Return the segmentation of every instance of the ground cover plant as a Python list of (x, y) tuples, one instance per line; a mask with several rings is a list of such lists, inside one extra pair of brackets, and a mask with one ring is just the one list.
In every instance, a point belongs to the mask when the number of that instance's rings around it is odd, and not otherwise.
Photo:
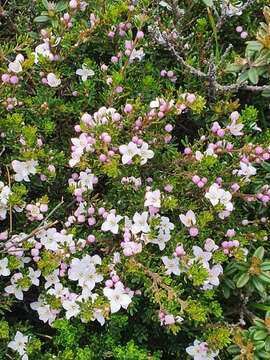
[(270, 199), (269, 62), (269, 32), (270, 10), (267, 1), (166, 1), (78, 0), (50, 2), (46, 0), (1, 1), (0, 6), (0, 114), (0, 359), (83, 360), (93, 359), (140, 360), (214, 360), (257, 360), (270, 358), (270, 288), (269, 203)]

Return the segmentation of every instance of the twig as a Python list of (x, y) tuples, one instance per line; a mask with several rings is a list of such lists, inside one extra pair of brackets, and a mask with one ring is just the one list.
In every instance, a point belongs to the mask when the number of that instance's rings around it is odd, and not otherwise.
[(0, 153), (0, 155), (1, 157), (4, 152), (6, 148), (5, 147), (4, 145)]
[[(9, 205), (9, 213), (10, 227), (9, 232), (12, 233), (12, 207), (13, 206)], [(9, 170), (7, 165), (6, 164), (6, 168), (8, 179), (8, 185), (11, 192), (11, 183)]]
[(217, 65), (216, 64), (217, 69), (222, 63), (225, 58), (233, 47), (232, 43), (231, 45), (230, 43), (229, 46), (228, 46), (223, 54), (220, 59)]
[[(10, 249), (15, 246), (19, 245), (22, 242), (27, 240), (33, 236), (33, 235), (42, 230), (45, 229), (45, 230), (57, 224), (58, 222), (57, 220), (49, 224), (47, 224), (41, 227), (39, 227), (35, 229), (28, 235), (27, 236), (16, 243), (14, 243), (10, 246), (5, 249), (0, 251), (0, 253), (5, 253)], [(9, 240), (15, 240), (13, 239), (15, 238), (11, 239)], [(22, 250), (21, 248), (20, 250)]]
[(62, 196), (61, 202), (51, 211), (41, 223), (40, 226), (42, 226), (55, 211), (64, 203), (63, 198)]

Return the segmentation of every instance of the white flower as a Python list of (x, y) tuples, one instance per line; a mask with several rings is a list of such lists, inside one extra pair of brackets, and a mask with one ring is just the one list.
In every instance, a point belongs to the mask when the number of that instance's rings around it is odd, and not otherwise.
[(83, 279), (84, 281), (84, 285), (86, 285), (90, 291), (91, 290), (95, 287), (96, 282), (100, 282), (103, 280), (103, 276), (102, 275), (97, 273), (94, 265), (91, 264), (87, 266), (87, 271), (85, 271)]
[(103, 291), (104, 295), (110, 300), (111, 313), (114, 313), (120, 310), (122, 306), (125, 310), (131, 302), (132, 301), (129, 295), (125, 292), (123, 284), (121, 282), (117, 282), (115, 285), (115, 289), (113, 289), (105, 287)]
[(131, 52), (130, 60), (133, 60), (137, 58), (140, 62), (145, 55), (145, 53), (144, 53), (142, 48), (138, 49), (140, 50), (133, 49), (132, 54)]
[(181, 272), (179, 266), (179, 259), (176, 258), (170, 259), (166, 256), (164, 256), (161, 258), (166, 268), (166, 269), (165, 273), (169, 275), (172, 273), (176, 275), (180, 275)]
[(46, 282), (44, 286), (45, 288), (46, 289), (47, 289), (51, 286), (56, 284), (56, 283), (60, 282), (59, 278), (58, 277), (59, 273), (59, 269), (57, 269), (55, 270), (47, 276), (45, 276), (45, 278)]
[(22, 67), (20, 62), (15, 60), (14, 62), (10, 62), (9, 65), (8, 70), (11, 72), (18, 73), (22, 72)]
[(50, 228), (43, 234), (40, 241), (43, 246), (48, 250), (50, 250), (55, 251), (59, 249), (57, 236), (55, 238), (56, 230), (55, 228)]
[(118, 232), (119, 227), (118, 223), (123, 217), (119, 215), (115, 216), (114, 214), (109, 214), (106, 219), (106, 220), (102, 225), (101, 230), (104, 231), (110, 231), (115, 234), (119, 233)]
[(208, 272), (208, 280), (205, 282), (217, 286), (219, 285), (219, 276), (223, 271), (223, 269), (221, 265), (216, 265), (211, 268), (213, 269), (209, 269)]
[(195, 261), (199, 261), (202, 265), (204, 268), (209, 269), (209, 265), (208, 261), (211, 259), (212, 255), (212, 253), (210, 252), (204, 252), (201, 248), (197, 246), (193, 246), (193, 253), (195, 257), (189, 261), (189, 264), (193, 264)]
[(242, 124), (236, 124), (236, 121), (235, 120), (233, 121), (232, 122), (228, 128), (230, 130), (231, 134), (235, 136), (240, 136), (244, 134), (240, 131), (243, 129), (244, 125)]
[(207, 346), (204, 346), (208, 344), (206, 343), (201, 343), (197, 340), (195, 340), (193, 346), (190, 346), (186, 348), (186, 352), (190, 355), (194, 357), (194, 360), (214, 360), (214, 357), (218, 355), (219, 351), (213, 352), (212, 350), (208, 350)]
[(226, 210), (231, 211), (233, 210), (233, 205), (230, 201), (232, 197), (231, 193), (228, 191), (224, 191), (221, 196), (219, 200), (221, 204), (223, 204), (224, 205)]
[[(26, 351), (25, 346), (26, 348), (26, 344), (28, 341), (28, 336), (24, 336), (20, 331), (17, 331), (15, 336), (14, 341), (9, 342), (8, 347), (14, 350), (15, 351), (19, 352), (20, 355), (24, 355)], [(27, 359), (26, 356), (25, 359)]]
[(80, 306), (75, 302), (77, 300), (75, 299), (71, 300), (64, 300), (62, 304), (63, 308), (68, 311), (66, 313), (66, 317), (69, 321), (70, 318), (79, 314), (80, 310)]
[(85, 64), (83, 64), (82, 67), (82, 69), (78, 69), (76, 72), (76, 74), (82, 77), (82, 81), (85, 82), (89, 76), (94, 76), (94, 74), (95, 74), (93, 70), (87, 68)]
[(217, 250), (219, 248), (212, 239), (208, 238), (205, 243), (204, 248), (207, 252), (209, 252)]
[(140, 214), (136, 212), (133, 218), (134, 223), (131, 228), (131, 232), (134, 234), (136, 234), (140, 232), (142, 232), (146, 233), (150, 231), (150, 228), (147, 222), (148, 213), (147, 212), (143, 212), (140, 216)]
[(194, 212), (191, 210), (189, 210), (186, 215), (180, 214), (179, 217), (182, 223), (187, 227), (189, 227), (196, 224), (196, 220)]
[(169, 4), (164, 1), (160, 1), (159, 4), (160, 6), (164, 7), (168, 10), (171, 11), (172, 9), (172, 8)]
[(51, 73), (50, 72), (47, 76), (47, 81), (49, 86), (52, 87), (56, 87), (60, 85), (61, 83), (61, 79), (58, 79), (55, 74)]
[(80, 187), (86, 187), (91, 190), (93, 190), (93, 183), (95, 176), (90, 172), (80, 172), (80, 175), (78, 185), (80, 185)]
[(218, 184), (215, 183), (211, 185), (208, 191), (205, 195), (205, 197), (209, 199), (213, 206), (215, 206), (219, 203), (219, 199), (220, 199), (224, 192), (224, 190), (219, 187)]
[(256, 168), (255, 168), (249, 163), (247, 163), (247, 164), (241, 161), (240, 164), (240, 168), (241, 168), (238, 172), (238, 174), (239, 178), (242, 174), (243, 175), (246, 182), (250, 182), (249, 177), (256, 174)]
[(151, 150), (148, 150), (149, 145), (145, 142), (143, 142), (140, 149), (139, 150), (139, 154), (142, 158), (142, 160), (140, 164), (142, 165), (146, 163), (148, 159), (149, 159), (153, 158), (154, 154), (155, 153)]
[(35, 48), (35, 52), (33, 53), (31, 53), (35, 56), (35, 60), (34, 61), (36, 65), (38, 62), (38, 56), (41, 55), (44, 57), (49, 57), (50, 60), (53, 60), (54, 57), (50, 50), (49, 45), (48, 43), (42, 43)]
[(160, 208), (161, 204), (160, 199), (160, 190), (156, 190), (152, 192), (149, 192), (151, 191), (145, 193), (145, 199), (144, 206), (153, 206), (157, 208)]
[(61, 298), (66, 295), (68, 294), (68, 289), (63, 287), (63, 285), (59, 282), (54, 285), (54, 288), (49, 289), (47, 292), (48, 294), (53, 295), (57, 298)]
[(133, 157), (139, 153), (139, 149), (138, 149), (136, 144), (130, 141), (128, 145), (121, 145), (119, 148), (119, 150), (122, 155), (122, 162), (123, 164), (127, 164)]
[(10, 275), (10, 271), (7, 266), (8, 266), (8, 258), (3, 258), (5, 259), (0, 260), (0, 275), (5, 276), (6, 276)]
[(41, 274), (41, 271), (39, 270), (34, 271), (30, 266), (29, 269), (28, 277), (30, 277), (30, 279), (33, 285), (39, 286), (39, 279), (38, 279)]
[(169, 241), (171, 237), (169, 232), (163, 232), (162, 228), (160, 228), (158, 236), (150, 241), (150, 242), (154, 244), (158, 244), (159, 248), (161, 251), (164, 250), (166, 243), (167, 242)]
[(160, 105), (159, 98), (156, 98), (156, 99), (150, 102), (150, 107), (153, 108), (158, 108)]

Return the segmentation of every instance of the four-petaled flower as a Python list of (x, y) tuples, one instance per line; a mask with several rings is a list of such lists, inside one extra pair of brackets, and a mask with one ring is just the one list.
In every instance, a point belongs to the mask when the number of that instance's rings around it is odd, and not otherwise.
[(28, 358), (27, 354), (26, 353), (26, 344), (28, 341), (28, 336), (24, 336), (20, 331), (17, 331), (15, 337), (13, 341), (9, 342), (8, 347), (14, 350), (15, 351), (19, 352), (20, 355), (23, 355), (23, 360), (27, 360)]
[(128, 145), (121, 145), (119, 148), (120, 153), (122, 154), (122, 162), (123, 164), (127, 164), (133, 157), (139, 153), (139, 150), (136, 144), (130, 141)]
[(113, 289), (105, 287), (103, 291), (104, 295), (110, 300), (111, 313), (114, 313), (120, 310), (121, 306), (122, 307), (127, 310), (128, 305), (132, 302), (131, 298), (126, 292), (122, 283), (120, 281), (115, 284), (115, 289)]
[(83, 82), (85, 82), (89, 76), (94, 76), (94, 74), (95, 74), (93, 70), (87, 68), (85, 64), (83, 64), (82, 67), (82, 69), (78, 69), (76, 72), (77, 75), (81, 76)]
[(118, 223), (123, 217), (119, 215), (115, 216), (114, 214), (109, 214), (106, 219), (106, 220), (102, 225), (101, 230), (104, 231), (110, 231), (115, 234), (119, 233), (118, 232), (119, 227)]
[(47, 82), (50, 87), (56, 87), (60, 85), (61, 83), (61, 79), (58, 79), (55, 74), (51, 73), (50, 72), (47, 76)]

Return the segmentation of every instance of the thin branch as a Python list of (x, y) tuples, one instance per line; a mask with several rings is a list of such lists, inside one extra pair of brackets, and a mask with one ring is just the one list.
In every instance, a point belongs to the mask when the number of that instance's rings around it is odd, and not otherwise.
[[(35, 234), (42, 230), (46, 230), (51, 227), (57, 224), (58, 222), (57, 220), (49, 224), (47, 224), (41, 227), (39, 227), (35, 229), (28, 235), (16, 243), (14, 243), (10, 246), (5, 249), (0, 251), (0, 253), (5, 253), (10, 249), (13, 247), (18, 245), (24, 241), (28, 240), (30, 238)], [(14, 242), (14, 237), (13, 239), (9, 239), (12, 241), (13, 240)], [(20, 250), (22, 250), (21, 248)]]
[(216, 66), (217, 68), (221, 65), (223, 61), (229, 53), (230, 51), (233, 47), (232, 43), (231, 45), (230, 43), (229, 46), (228, 46), (223, 54), (220, 59), (217, 65)]
[(40, 226), (42, 226), (55, 211), (64, 203), (63, 198), (62, 196), (61, 202), (51, 211), (41, 223)]
[(6, 148), (5, 147), (4, 145), (0, 153), (0, 155), (1, 157), (4, 152)]
[[(12, 233), (12, 227), (13, 229), (12, 222), (12, 207), (10, 204), (9, 209), (9, 215), (10, 225), (9, 232)], [(6, 168), (8, 180), (8, 186), (11, 192), (11, 183), (9, 170), (7, 165), (6, 164)]]

